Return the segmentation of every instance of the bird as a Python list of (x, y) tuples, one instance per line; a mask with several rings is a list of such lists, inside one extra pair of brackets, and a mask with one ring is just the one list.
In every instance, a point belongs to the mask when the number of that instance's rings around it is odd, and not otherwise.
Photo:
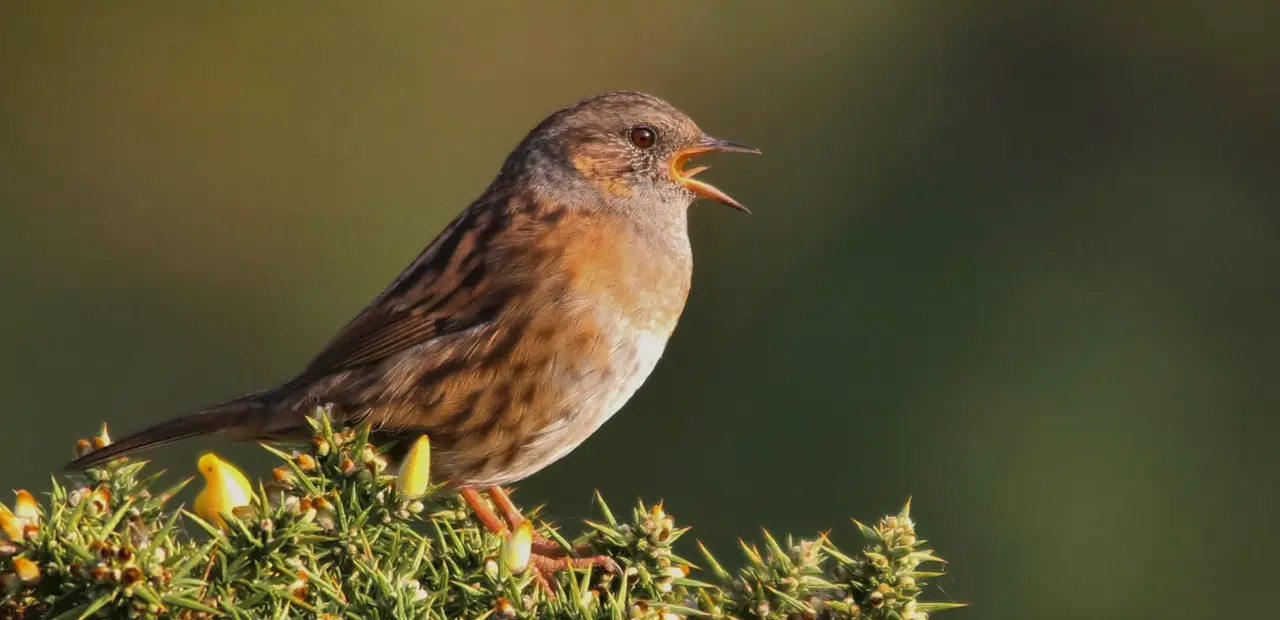
[[(761, 153), (757, 149), (705, 134), (691, 118), (658, 96), (636, 91), (615, 91), (588, 97), (553, 112), (533, 128), (509, 154), (492, 182), (369, 304), (347, 323), (293, 380), (150, 426), (77, 458), (65, 470), (81, 470), (155, 446), (201, 435), (256, 441), (299, 441), (311, 437), (306, 415), (321, 405), (346, 423), (366, 423), (392, 462), (403, 458), (417, 437), (430, 437), (432, 476), (457, 489), (486, 529), (506, 536), (525, 520), (503, 488), (538, 472), (579, 446), (626, 403), (652, 373), (683, 312), (690, 289), (693, 266), (688, 224), (688, 208), (701, 197), (747, 212), (741, 203), (697, 176), (708, 167), (688, 167), (691, 158), (713, 152)], [(610, 566), (604, 558), (570, 558), (552, 543), (534, 546), (534, 564), (549, 571), (584, 565)]]

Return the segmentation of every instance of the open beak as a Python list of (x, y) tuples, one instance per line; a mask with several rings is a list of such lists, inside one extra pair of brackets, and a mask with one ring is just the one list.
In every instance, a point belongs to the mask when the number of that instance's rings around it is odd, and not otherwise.
[(748, 209), (720, 190), (710, 184), (693, 179), (694, 176), (708, 169), (707, 165), (685, 170), (684, 167), (692, 157), (709, 152), (735, 152), (760, 154), (759, 150), (734, 142), (708, 137), (704, 137), (695, 145), (679, 150), (671, 160), (671, 176), (681, 185), (699, 196), (717, 201), (744, 212), (751, 213)]

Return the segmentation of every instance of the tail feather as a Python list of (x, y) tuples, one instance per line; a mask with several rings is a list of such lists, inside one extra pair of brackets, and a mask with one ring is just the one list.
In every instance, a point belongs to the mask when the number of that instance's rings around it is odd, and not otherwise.
[(64, 471), (80, 471), (103, 463), (116, 458), (169, 443), (193, 437), (235, 430), (242, 431), (254, 427), (253, 418), (265, 408), (256, 398), (246, 397), (227, 402), (201, 411), (164, 421), (127, 436), (104, 447), (90, 452), (72, 461), (64, 467)]

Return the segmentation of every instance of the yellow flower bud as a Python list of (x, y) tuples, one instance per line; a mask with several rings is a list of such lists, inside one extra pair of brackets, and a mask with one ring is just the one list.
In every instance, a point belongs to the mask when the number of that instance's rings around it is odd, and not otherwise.
[(38, 565), (30, 559), (19, 557), (12, 560), (12, 567), (22, 582), (29, 585), (37, 583), (40, 579), (41, 575)]
[(399, 490), (411, 497), (416, 497), (424, 494), (429, 485), (430, 463), (430, 444), (427, 436), (423, 435), (418, 438), (409, 451), (400, 468), (396, 483)]
[(18, 490), (15, 502), (14, 515), (18, 518), (29, 524), (38, 524), (40, 519), (39, 514), (38, 507), (32, 494), (25, 490)]
[(92, 451), (93, 447), (91, 443), (88, 439), (78, 439), (75, 445), (74, 454), (77, 458), (85, 455)]
[(4, 504), (0, 503), (0, 530), (7, 539), (12, 541), (19, 542), (23, 540), (23, 522)]
[(194, 500), (194, 512), (203, 519), (225, 529), (226, 524), (222, 517), (223, 513), (231, 513), (233, 509), (249, 505), (253, 496), (252, 487), (243, 474), (233, 466), (211, 453), (206, 453), (198, 460), (198, 469), (207, 484)]
[(95, 449), (100, 449), (111, 444), (111, 440), (106, 423), (103, 423), (99, 435), (92, 438), (92, 444)]
[(501, 551), (502, 561), (512, 574), (520, 574), (528, 567), (531, 557), (533, 537), (533, 530), (532, 523), (526, 519), (519, 524), (504, 542)]
[(308, 582), (308, 575), (303, 569), (296, 572), (296, 579), (286, 587), (291, 598), (304, 602), (308, 595), (310, 590)]
[(505, 597), (500, 597), (497, 602), (493, 611), (495, 615), (508, 618), (515, 617), (519, 613), (510, 600)]

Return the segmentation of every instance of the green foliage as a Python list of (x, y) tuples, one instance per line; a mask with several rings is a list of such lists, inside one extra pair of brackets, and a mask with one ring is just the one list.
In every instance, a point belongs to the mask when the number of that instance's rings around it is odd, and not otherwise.
[(676, 554), (673, 547), (685, 532), (662, 507), (640, 503), (621, 519), (598, 497), (601, 519), (586, 522), (584, 532), (572, 544), (544, 523), (539, 533), (571, 549), (583, 544), (616, 560), (622, 572), (581, 569), (559, 573), (549, 593), (537, 584), (534, 569), (513, 574), (506, 565), (503, 537), (481, 528), (457, 495), (434, 486), (419, 498), (401, 492), (362, 428), (331, 429), (324, 416), (315, 418), (315, 440), (304, 453), (266, 447), (285, 462), (257, 490), (254, 503), (224, 512), (225, 530), (170, 502), (191, 479), (160, 492), (151, 491), (161, 474), (145, 474), (144, 463), (118, 460), (61, 484), (56, 479), (43, 507), (22, 494), (14, 511), (0, 510), (4, 533), (0, 539), (0, 618), (174, 617), (187, 618), (667, 618), (688, 616), (923, 620), (932, 612), (959, 605), (917, 602), (926, 580), (942, 573), (919, 570), (920, 564), (942, 562), (917, 538), (907, 508), (872, 527), (856, 524), (866, 540), (863, 549), (846, 556), (824, 536), (781, 544), (765, 531), (763, 549), (742, 543), (747, 562), (736, 572), (728, 571), (703, 548), (710, 576), (695, 576), (696, 565)]

